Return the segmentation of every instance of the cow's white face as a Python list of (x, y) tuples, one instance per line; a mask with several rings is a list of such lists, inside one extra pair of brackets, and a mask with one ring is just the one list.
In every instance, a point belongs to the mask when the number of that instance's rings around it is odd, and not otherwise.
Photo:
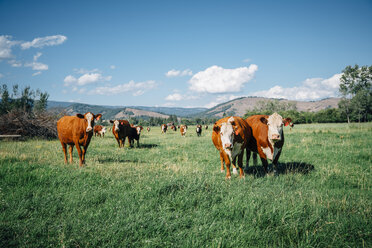
[(141, 127), (136, 127), (137, 134), (140, 135), (141, 131)]
[(114, 124), (114, 129), (117, 133), (119, 130), (119, 124), (120, 124), (118, 120), (115, 120), (113, 124)]
[(105, 133), (106, 131), (106, 127), (103, 127), (102, 131), (100, 132)]
[(279, 114), (275, 113), (271, 115), (270, 115), (267, 120), (268, 132), (268, 138), (271, 143), (274, 143), (280, 140), (281, 140), (282, 137), (281, 136), (283, 132), (283, 119)]
[(90, 132), (94, 129), (92, 128), (94, 125), (94, 118), (93, 114), (89, 112), (89, 113), (86, 114), (84, 118), (87, 120), (88, 125), (86, 129), (86, 132)]
[(234, 121), (233, 117), (230, 117), (226, 123), (222, 123), (220, 130), (220, 136), (221, 138), (222, 146), (225, 152), (231, 157), (231, 152), (233, 148), (234, 130), (232, 124), (233, 120)]
[(200, 128), (199, 125), (196, 129), (196, 133), (197, 131), (199, 134), (200, 130)]

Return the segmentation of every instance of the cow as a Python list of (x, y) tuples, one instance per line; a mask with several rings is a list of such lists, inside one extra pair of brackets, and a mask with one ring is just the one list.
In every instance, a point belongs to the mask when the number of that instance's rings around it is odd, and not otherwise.
[(129, 132), (128, 139), (130, 147), (133, 147), (134, 140), (137, 140), (137, 147), (141, 146), (139, 145), (139, 141), (142, 128), (141, 126), (131, 126)]
[(213, 128), (212, 137), (212, 141), (216, 148), (220, 154), (221, 168), (221, 172), (224, 172), (224, 163), (227, 169), (226, 174), (226, 179), (231, 179), (230, 169), (230, 165), (233, 164), (233, 173), (237, 175), (237, 170), (235, 164), (237, 158), (238, 158), (239, 174), (241, 178), (244, 177), (243, 164), (243, 159), (244, 151), (248, 142), (251, 138), (251, 130), (247, 122), (243, 119), (239, 117), (236, 116), (226, 117), (219, 120), (214, 124)]
[(181, 136), (185, 137), (185, 135), (187, 131), (187, 125), (180, 125), (180, 130)]
[(198, 125), (197, 124), (196, 129), (197, 136), (201, 136), (202, 130), (202, 126), (200, 125)]
[(162, 135), (164, 133), (166, 133), (167, 129), (167, 125), (166, 124), (162, 124), (161, 127), (161, 131)]
[(150, 132), (150, 127), (147, 127), (147, 132)]
[(174, 125), (172, 125), (171, 128), (173, 131), (177, 131), (177, 127)]
[(110, 123), (113, 123), (112, 132), (119, 146), (119, 148), (124, 147), (126, 137), (129, 135), (130, 129), (131, 127), (128, 121), (126, 120), (110, 120)]
[(283, 119), (278, 113), (274, 113), (271, 115), (254, 115), (247, 118), (246, 120), (248, 124), (252, 129), (252, 138), (248, 143), (246, 151), (246, 167), (245, 169), (247, 173), (249, 165), (249, 160), (252, 151), (254, 153), (253, 160), (255, 166), (257, 163), (257, 152), (260, 157), (263, 166), (266, 174), (268, 173), (268, 164), (267, 159), (272, 160), (274, 168), (274, 174), (277, 175), (277, 165), (282, 149), (284, 143), (284, 139), (283, 126), (291, 122), (290, 118)]
[(205, 125), (205, 130), (208, 130), (208, 125)]
[(104, 135), (106, 131), (106, 127), (105, 127), (101, 125), (95, 125), (94, 128), (94, 135), (97, 136), (97, 135), (101, 137), (104, 137)]
[(73, 159), (72, 155), (73, 147), (76, 146), (79, 158), (79, 166), (82, 167), (85, 162), (85, 156), (93, 134), (93, 129), (95, 120), (97, 121), (103, 116), (100, 114), (94, 115), (93, 113), (88, 112), (83, 115), (81, 114), (76, 114), (76, 116), (65, 116), (61, 118), (57, 121), (57, 127), (58, 137), (61, 143), (64, 155), (64, 160), (67, 164), (67, 153), (66, 149), (68, 144), (69, 146), (70, 163), (72, 163)]

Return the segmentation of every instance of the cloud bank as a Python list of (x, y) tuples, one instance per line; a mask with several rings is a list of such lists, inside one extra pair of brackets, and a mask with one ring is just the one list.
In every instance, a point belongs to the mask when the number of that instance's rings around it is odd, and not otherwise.
[(52, 36), (49, 36), (36, 38), (34, 39), (30, 42), (25, 42), (21, 44), (21, 47), (23, 50), (31, 48), (41, 48), (45, 46), (52, 46), (59, 45), (63, 43), (67, 40), (67, 37), (62, 35), (56, 35)]
[(94, 95), (115, 95), (124, 93), (131, 92), (133, 96), (138, 96), (144, 94), (145, 92), (155, 88), (157, 85), (155, 81), (151, 80), (143, 82), (139, 82), (137, 83), (132, 80), (128, 83), (124, 84), (120, 84), (116, 86), (107, 87), (109, 86), (102, 87), (98, 87), (93, 90), (90, 91), (89, 94)]
[(221, 67), (215, 65), (210, 67), (203, 71), (196, 73), (189, 81), (190, 86), (189, 89), (196, 92), (203, 93), (223, 93), (238, 92), (242, 90), (243, 85), (253, 79), (255, 74), (258, 69), (258, 65), (253, 64), (248, 67), (242, 67), (234, 69), (225, 69)]
[(173, 77), (186, 76), (190, 76), (192, 75), (192, 71), (190, 69), (182, 70), (184, 71), (176, 70), (173, 69), (171, 70), (166, 73), (165, 72), (166, 77)]

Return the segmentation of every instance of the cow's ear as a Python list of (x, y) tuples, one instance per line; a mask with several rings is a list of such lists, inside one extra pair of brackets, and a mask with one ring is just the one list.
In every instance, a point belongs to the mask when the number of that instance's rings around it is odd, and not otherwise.
[(283, 119), (283, 123), (286, 127), (287, 126), (292, 122), (292, 119), (290, 118), (287, 118)]
[(266, 117), (261, 117), (260, 120), (262, 123), (267, 125), (268, 121)]
[(112, 120), (108, 121), (111, 123), (114, 123), (114, 121)]
[(123, 120), (122, 122), (120, 122), (121, 125), (125, 125), (124, 124)]
[(79, 113), (75, 115), (79, 118), (84, 119), (84, 115), (83, 115)]
[(220, 127), (218, 125), (214, 125), (213, 130), (214, 131), (218, 133), (220, 131)]
[(97, 121), (103, 116), (101, 114), (97, 114), (96, 116), (95, 114), (95, 120)]
[(235, 135), (238, 136), (239, 134), (239, 132), (237, 128), (235, 130)]

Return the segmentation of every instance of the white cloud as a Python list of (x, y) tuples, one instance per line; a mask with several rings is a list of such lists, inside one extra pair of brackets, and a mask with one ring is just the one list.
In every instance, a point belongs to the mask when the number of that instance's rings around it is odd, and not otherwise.
[(329, 97), (337, 97), (340, 82), (340, 78), (342, 74), (336, 74), (331, 77), (327, 79), (319, 78), (310, 78), (302, 82), (301, 86), (297, 86), (290, 88), (284, 88), (278, 85), (271, 88), (269, 90), (256, 92), (251, 95), (272, 98), (283, 98), (291, 100), (316, 100)]
[(78, 69), (74, 68), (76, 69), (73, 69), (74, 72), (78, 74), (82, 74), (95, 73), (101, 73), (102, 75), (102, 72), (98, 69), (97, 68), (90, 70), (82, 68)]
[(37, 63), (38, 58), (43, 54), (39, 52), (35, 55), (34, 54), (33, 60), (34, 60), (33, 62), (25, 63), (24, 67), (32, 67), (32, 70), (39, 70), (37, 71), (44, 70), (48, 70), (48, 65), (38, 62)]
[(19, 43), (20, 42), (15, 41), (11, 41), (12, 37), (7, 35), (0, 35), (0, 60), (5, 59), (9, 59), (13, 57), (12, 52), (12, 46), (13, 46)]
[(115, 65), (111, 65), (110, 68), (111, 69), (113, 70), (117, 68), (116, 67)]
[(248, 63), (252, 61), (250, 58), (247, 58), (243, 60), (243, 62)]
[(173, 69), (164, 74), (168, 77), (186, 76), (191, 76), (193, 74), (191, 70), (190, 69), (186, 69), (182, 71), (178, 70), (175, 70)]
[(78, 85), (79, 86), (83, 86), (89, 84), (100, 82), (109, 81), (111, 80), (112, 76), (102, 76), (102, 74), (100, 73), (87, 73), (77, 78), (71, 75), (66, 76), (64, 80), (65, 84), (63, 85), (68, 86), (74, 84)]
[(8, 63), (13, 67), (21, 67), (22, 66), (22, 62), (14, 60), (9, 60)]
[(41, 71), (40, 71), (33, 73), (32, 76), (36, 76), (41, 74)]
[(143, 82), (140, 82), (137, 83), (133, 81), (133, 80), (126, 84), (121, 84), (116, 86), (108, 87), (98, 87), (88, 93), (94, 95), (96, 94), (101, 95), (115, 95), (124, 93), (128, 92), (132, 92), (133, 97), (134, 96), (138, 96), (143, 94), (147, 91), (152, 89), (156, 87), (157, 85), (155, 81), (151, 80)]
[(203, 71), (196, 73), (189, 81), (190, 86), (189, 89), (193, 91), (199, 92), (214, 93), (220, 93), (237, 92), (241, 91), (243, 85), (253, 79), (255, 73), (258, 69), (258, 65), (253, 64), (248, 67), (242, 67), (234, 69), (225, 69), (221, 67), (215, 65), (210, 67)]
[(41, 48), (45, 46), (52, 46), (59, 45), (66, 41), (67, 39), (67, 37), (62, 35), (55, 35), (51, 36), (48, 36), (44, 37), (36, 38), (30, 42), (25, 42), (21, 44), (21, 48), (24, 49), (28, 49), (32, 47), (37, 48)]
[(168, 95), (165, 99), (165, 100), (170, 101), (179, 101), (183, 99), (183, 96), (182, 95), (178, 93), (173, 93), (175, 94)]

